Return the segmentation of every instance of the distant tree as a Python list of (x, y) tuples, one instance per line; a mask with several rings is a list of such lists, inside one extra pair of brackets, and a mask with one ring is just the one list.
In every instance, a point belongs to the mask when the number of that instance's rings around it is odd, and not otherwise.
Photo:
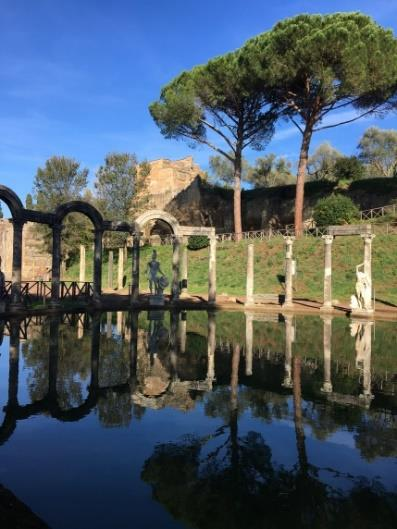
[[(36, 208), (41, 211), (54, 211), (58, 205), (68, 201), (81, 199), (83, 192), (87, 185), (88, 169), (80, 169), (80, 163), (73, 159), (62, 156), (54, 156), (47, 160), (44, 167), (38, 169), (34, 181), (34, 191)], [(74, 257), (77, 253), (80, 244), (86, 243), (91, 240), (91, 235), (88, 226), (92, 227), (82, 215), (73, 213), (66, 216), (64, 223), (64, 229), (62, 233), (62, 256), (64, 260)], [(51, 250), (52, 242), (52, 232), (46, 226), (40, 228), (43, 234), (45, 244), (48, 250)]]
[[(264, 33), (249, 41), (242, 50), (242, 57), (250, 64), (252, 76), (262, 80), (264, 91), (272, 93), (273, 100), (284, 106), (286, 114), (302, 135), (298, 166), (295, 205), (295, 229), (298, 236), (302, 234), (303, 224), (304, 189), (310, 143), (314, 132), (354, 121), (363, 116), (380, 110), (385, 102), (392, 96), (397, 78), (397, 42), (391, 30), (386, 30), (362, 13), (335, 13), (327, 15), (312, 15), (304, 14), (279, 22), (271, 31)], [(354, 107), (358, 115), (348, 116), (339, 111)], [(335, 123), (325, 124), (323, 119), (335, 113)]]
[(193, 145), (206, 145), (227, 160), (233, 165), (234, 191), (234, 228), (237, 238), (241, 238), (242, 229), (241, 200), (242, 160), (244, 149), (248, 147), (258, 150), (262, 150), (272, 136), (276, 114), (273, 104), (269, 104), (265, 92), (257, 87), (244, 67), (239, 60), (239, 54), (230, 53), (209, 61), (206, 65), (196, 67), (189, 71), (183, 73), (162, 89), (160, 99), (150, 105), (150, 112), (161, 132), (167, 138), (186, 139)]
[[(234, 166), (232, 162), (228, 159), (222, 156), (218, 155), (213, 155), (215, 156), (210, 156), (209, 161), (210, 172), (209, 181), (215, 184), (222, 185), (226, 187), (233, 187), (234, 183)], [(248, 162), (245, 158), (242, 158), (241, 177), (242, 181), (246, 180), (251, 168)], [(232, 152), (228, 154), (232, 156)]]
[(313, 181), (326, 180), (335, 180), (334, 170), (336, 161), (343, 157), (342, 153), (336, 149), (328, 142), (324, 142), (317, 147), (313, 154), (309, 157), (307, 167), (308, 179)]
[(347, 180), (353, 181), (358, 180), (365, 178), (366, 173), (364, 165), (360, 161), (356, 156), (352, 156), (348, 157), (344, 156), (337, 159), (334, 165), (334, 176), (336, 181)]
[(29, 192), (26, 196), (25, 207), (28, 209), (33, 209), (34, 205), (33, 202), (33, 198), (31, 194)]
[(0, 219), (2, 219), (4, 217), (1, 204), (0, 202)]
[[(105, 164), (98, 169), (96, 176), (95, 186), (98, 206), (104, 217), (109, 220), (122, 221), (129, 221), (131, 214), (131, 207), (137, 171), (137, 160), (135, 154), (123, 153), (109, 153), (105, 159)], [(124, 244), (128, 236), (128, 233), (116, 232), (111, 234), (106, 234), (106, 244), (113, 246), (119, 246)]]
[(134, 189), (134, 193), (131, 204), (131, 215), (135, 218), (143, 212), (151, 207), (151, 199), (148, 188), (148, 178), (150, 174), (151, 170), (151, 164), (146, 160), (144, 160), (138, 165), (136, 173)]
[(365, 132), (360, 141), (358, 146), (359, 152), (359, 158), (367, 167), (368, 176), (392, 177), (397, 175), (397, 130), (383, 130), (377, 127), (370, 127)]
[(262, 187), (272, 187), (274, 186), (291, 184), (295, 182), (295, 178), (291, 171), (292, 164), (284, 157), (277, 157), (275, 154), (271, 153), (264, 157), (257, 158), (255, 164), (249, 172), (248, 175), (247, 180), (253, 184), (255, 188)]

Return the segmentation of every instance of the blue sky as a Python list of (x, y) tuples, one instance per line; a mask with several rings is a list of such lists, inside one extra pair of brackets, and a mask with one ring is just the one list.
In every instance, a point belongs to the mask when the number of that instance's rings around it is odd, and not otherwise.
[[(215, 56), (239, 47), (249, 38), (272, 27), (278, 20), (303, 12), (326, 12), (359, 10), (371, 15), (383, 26), (390, 27), (397, 33), (397, 0), (311, 0), (285, 0), (277, 2), (265, 0), (143, 0), (0, 0), (0, 183), (12, 187), (22, 198), (31, 191), (36, 168), (52, 155), (59, 154), (73, 157), (90, 169), (91, 184), (96, 169), (102, 162), (106, 153), (113, 151), (134, 151), (140, 159), (179, 158), (191, 154), (202, 167), (206, 168), (210, 152), (203, 148), (191, 150), (185, 142), (163, 139), (148, 112), (148, 104), (158, 97), (160, 88), (180, 72)], [(383, 128), (397, 128), (397, 115), (381, 120), (368, 119), (316, 135), (312, 143), (312, 150), (325, 139), (346, 153), (353, 153), (365, 127), (375, 124)], [(296, 161), (300, 139), (294, 128), (281, 124), (267, 151), (288, 156), (292, 162)]]

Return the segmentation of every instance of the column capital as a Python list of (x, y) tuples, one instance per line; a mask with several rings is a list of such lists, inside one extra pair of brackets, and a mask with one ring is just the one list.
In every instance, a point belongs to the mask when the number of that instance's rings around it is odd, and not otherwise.
[(322, 238), (323, 239), (325, 244), (327, 245), (332, 244), (334, 240), (334, 237), (335, 236), (327, 234), (329, 235), (323, 235)]
[(372, 241), (376, 236), (375, 234), (361, 234), (361, 238), (363, 239), (365, 243), (371, 243)]
[(283, 237), (285, 241), (286, 245), (291, 245), (293, 244), (295, 240), (295, 236), (287, 235)]
[(14, 228), (18, 228), (19, 226), (21, 229), (26, 222), (24, 219), (20, 218), (12, 218), (11, 221), (12, 225), (13, 223)]

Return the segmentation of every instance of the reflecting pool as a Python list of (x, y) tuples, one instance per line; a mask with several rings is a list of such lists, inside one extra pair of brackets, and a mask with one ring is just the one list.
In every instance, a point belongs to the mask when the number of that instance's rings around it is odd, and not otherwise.
[(291, 528), (396, 528), (397, 524), (397, 323), (353, 321), (346, 318), (286, 316), (263, 314), (152, 311), (57, 315), (0, 321), (0, 526), (62, 529), (183, 528), (212, 529)]

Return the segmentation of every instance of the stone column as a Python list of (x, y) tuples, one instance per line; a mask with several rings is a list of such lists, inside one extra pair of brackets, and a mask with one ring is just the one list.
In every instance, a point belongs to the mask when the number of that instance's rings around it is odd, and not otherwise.
[(11, 302), (11, 309), (13, 308), (17, 309), (22, 307), (21, 291), (22, 265), (23, 229), (24, 221), (16, 219), (12, 221), (13, 225), (13, 252), (12, 275)]
[(286, 252), (285, 257), (285, 300), (283, 306), (286, 308), (293, 307), (293, 282), (294, 268), (293, 253), (292, 249), (295, 238), (294, 236), (284, 236)]
[(175, 236), (173, 239), (173, 244), (172, 267), (172, 271), (173, 275), (172, 279), (171, 294), (172, 300), (176, 301), (175, 300), (179, 299), (180, 289), (179, 280), (180, 282), (180, 242), (179, 238)]
[(122, 290), (123, 288), (124, 265), (124, 249), (120, 247), (118, 250), (118, 290)]
[(323, 305), (321, 306), (321, 310), (329, 310), (333, 308), (332, 303), (332, 245), (334, 237), (331, 235), (325, 235), (321, 237), (324, 241), (324, 274), (323, 297)]
[(95, 229), (94, 236), (94, 265), (93, 284), (94, 300), (99, 301), (102, 291), (102, 271), (103, 249), (102, 245), (103, 243), (103, 229)]
[(209, 263), (209, 270), (208, 293), (208, 303), (216, 303), (216, 253), (217, 241), (215, 236), (210, 236)]
[(113, 258), (114, 258), (113, 254), (113, 250), (109, 250), (108, 255), (108, 287), (109, 289), (113, 289)]
[(188, 282), (188, 259), (187, 242), (185, 237), (182, 241), (182, 247), (181, 270), (181, 295), (186, 297), (188, 290), (187, 286)]
[(211, 385), (215, 378), (215, 360), (216, 338), (216, 315), (212, 312), (208, 312), (208, 351), (207, 376), (207, 380)]
[(365, 234), (361, 236), (364, 241), (364, 266), (363, 270), (369, 279), (371, 296), (370, 305), (371, 306), (365, 307), (367, 310), (372, 311), (373, 309), (373, 303), (372, 296), (373, 298), (372, 279), (372, 242), (376, 235), (370, 234)]
[(60, 290), (60, 276), (61, 254), (61, 239), (62, 225), (58, 224), (54, 224), (52, 228), (53, 235), (52, 254), (52, 271), (51, 294), (51, 305), (55, 306), (59, 304)]
[(332, 317), (328, 316), (323, 316), (323, 337), (324, 359), (324, 379), (321, 391), (325, 393), (332, 393), (333, 390), (331, 374), (331, 350), (332, 328)]
[(86, 274), (86, 252), (85, 247), (84, 245), (80, 245), (80, 252), (79, 281), (80, 283), (84, 283), (86, 279), (85, 280)]
[[(253, 348), (253, 314), (246, 314), (246, 352), (245, 350), (246, 356), (246, 375), (248, 376), (252, 375), (252, 370)], [(252, 246), (254, 245), (249, 245)]]
[(107, 312), (106, 329), (106, 336), (108, 339), (112, 338), (112, 312)]
[(122, 336), (123, 332), (123, 313), (122, 311), (118, 311), (117, 314), (117, 321), (116, 325), (117, 331), (120, 336)]
[(254, 245), (249, 243), (247, 251), (247, 266), (246, 289), (246, 305), (252, 305), (254, 302)]
[(140, 234), (133, 234), (133, 239), (132, 260), (133, 258), (132, 267), (132, 301), (138, 301), (139, 297), (140, 261)]
[(293, 325), (293, 317), (290, 315), (285, 315), (285, 351), (284, 374), (284, 378), (282, 386), (286, 388), (293, 388), (292, 373), (292, 345), (295, 339), (295, 333)]

